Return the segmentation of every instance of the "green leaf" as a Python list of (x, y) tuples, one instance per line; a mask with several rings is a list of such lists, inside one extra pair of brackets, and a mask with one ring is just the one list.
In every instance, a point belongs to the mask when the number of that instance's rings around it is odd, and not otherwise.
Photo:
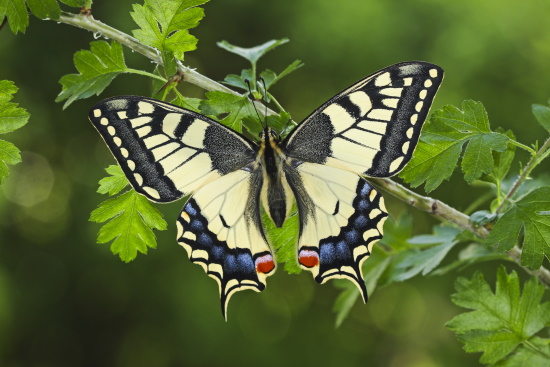
[(125, 175), (120, 166), (116, 165), (110, 165), (106, 170), (107, 173), (111, 175), (111, 176), (104, 178), (99, 181), (99, 187), (97, 192), (101, 194), (105, 194), (107, 193), (112, 196), (118, 193), (128, 185), (128, 181)]
[(411, 238), (408, 242), (413, 245), (425, 247), (431, 246), (424, 250), (419, 250), (418, 248), (414, 248), (408, 251), (408, 255), (396, 266), (404, 270), (394, 278), (397, 281), (402, 281), (413, 277), (420, 273), (425, 276), (434, 270), (441, 262), (450, 250), (459, 242), (456, 238), (461, 231), (453, 227), (435, 226), (433, 235), (424, 235)]
[(333, 306), (333, 310), (336, 314), (335, 327), (338, 328), (343, 322), (347, 317), (353, 306), (357, 300), (359, 296), (359, 292), (354, 283), (346, 282), (345, 288), (338, 296), (335, 301)]
[(518, 240), (521, 231), (523, 228), (524, 236), (521, 261), (523, 265), (533, 269), (538, 269), (542, 264), (544, 256), (550, 257), (550, 187), (546, 186), (535, 189), (521, 198), (510, 207), (495, 224), (487, 239), (487, 244), (492, 245), (497, 244), (497, 249), (502, 252), (512, 249)]
[(86, 2), (86, 0), (60, 0), (60, 2), (72, 7), (79, 7), (79, 8), (84, 6)]
[(262, 222), (266, 232), (266, 236), (269, 242), (275, 251), (277, 263), (285, 263), (284, 268), (285, 271), (291, 274), (299, 274), (302, 270), (298, 263), (296, 247), (298, 238), (299, 228), (299, 217), (295, 207), (292, 212), (286, 220), (281, 228), (277, 228), (265, 211), (262, 214)]
[(430, 192), (451, 176), (461, 155), (464, 145), (468, 144), (462, 156), (462, 169), (466, 182), (471, 183), (483, 175), (493, 172), (494, 162), (492, 151), (503, 152), (507, 150), (509, 138), (503, 133), (491, 132), (486, 111), (480, 102), (470, 101), (464, 101), (461, 110), (453, 106), (446, 106), (439, 110), (434, 111), (430, 119), (425, 126), (413, 158), (400, 175), (405, 181), (415, 187), (425, 183), (425, 191)]
[(204, 10), (195, 6), (202, 5), (210, 0), (170, 0), (166, 1), (158, 0), (146, 0), (144, 5), (134, 4), (131, 14), (132, 17), (140, 29), (133, 31), (134, 36), (142, 42), (159, 50), (163, 59), (163, 63), (169, 76), (175, 71), (175, 65), (173, 58), (183, 60), (185, 52), (196, 49), (197, 39), (188, 32), (188, 30), (197, 26), (200, 21), (204, 16)]
[(18, 104), (10, 102), (16, 92), (18, 89), (12, 81), (2, 80), (0, 83), (0, 134), (3, 134), (11, 132), (23, 126), (28, 122), (30, 115), (25, 109), (18, 107)]
[(506, 261), (513, 261), (509, 256), (502, 254), (498, 254), (484, 246), (476, 243), (472, 243), (459, 252), (457, 260), (446, 266), (438, 268), (431, 273), (433, 275), (443, 275), (448, 273), (451, 271), (456, 269), (460, 271), (471, 265), (482, 262), (495, 260)]
[(550, 131), (550, 108), (547, 106), (537, 104), (533, 104), (532, 107), (532, 112), (535, 117), (540, 124), (548, 131)]
[(268, 41), (263, 44), (253, 47), (249, 48), (245, 48), (233, 45), (226, 41), (225, 40), (217, 43), (218, 46), (228, 51), (238, 55), (250, 61), (254, 66), (260, 58), (268, 52), (279, 46), (288, 42), (288, 38), (285, 38), (277, 40), (272, 40)]
[(138, 251), (146, 255), (148, 247), (156, 248), (156, 238), (152, 229), (165, 230), (167, 225), (163, 218), (162, 214), (145, 198), (133, 190), (131, 190), (121, 195), (103, 202), (91, 213), (90, 220), (97, 223), (108, 222), (102, 226), (99, 232), (97, 242), (100, 243), (106, 243), (112, 241), (111, 250), (113, 254), (119, 254), (121, 260), (128, 262), (136, 258)]
[[(17, 103), (10, 102), (18, 89), (12, 81), (2, 80), (0, 83), (0, 134), (8, 133), (20, 128), (28, 122), (30, 115), (27, 111), (19, 107)], [(0, 186), (9, 174), (8, 164), (12, 165), (21, 162), (21, 158), (19, 149), (11, 143), (4, 140), (0, 140)]]
[(74, 63), (80, 74), (66, 74), (59, 80), (62, 85), (62, 92), (56, 97), (56, 102), (66, 101), (63, 107), (65, 109), (76, 100), (87, 98), (93, 95), (99, 95), (111, 82), (115, 77), (121, 73), (130, 71), (125, 64), (122, 46), (118, 43), (114, 41), (110, 44), (105, 41), (95, 41), (90, 43), (90, 51), (86, 50), (82, 50), (75, 53), (74, 58)]
[(305, 65), (300, 60), (296, 60), (286, 68), (278, 75), (274, 72), (268, 69), (264, 71), (260, 74), (264, 79), (266, 84), (266, 88), (268, 89), (281, 79), (292, 72)]
[(7, 164), (13, 165), (21, 162), (21, 158), (19, 149), (15, 147), (16, 146), (11, 143), (0, 139), (0, 185), (2, 184), (9, 173), (9, 168), (8, 170)]
[(45, 19), (49, 18), (50, 19), (57, 20), (61, 14), (61, 10), (57, 1), (55, 0), (26, 0), (28, 6), (31, 11), (34, 15), (40, 19)]
[[(501, 185), (507, 174), (513, 161), (515, 154), (516, 146), (509, 143), (507, 150), (503, 152), (493, 151), (492, 153), (494, 161), (494, 165), (493, 170), (490, 174), (483, 175), (481, 179), (487, 182), (492, 183), (496, 185)], [(516, 140), (515, 136), (511, 130), (505, 131), (499, 127), (496, 131), (497, 132), (506, 134), (510, 140)]]
[(242, 132), (243, 120), (248, 117), (257, 120), (256, 113), (250, 101), (247, 96), (240, 96), (228, 93), (218, 91), (206, 92), (205, 94), (208, 99), (201, 102), (200, 107), (201, 112), (206, 115), (212, 115), (229, 114), (220, 121), (227, 126), (240, 133)]
[(26, 6), (24, 0), (0, 0), (0, 19), (7, 17), (10, 28), (15, 35), (19, 32), (24, 33), (29, 23), (29, 19)]
[(517, 352), (508, 358), (499, 362), (494, 366), (501, 367), (547, 367), (550, 363), (550, 339), (546, 339), (537, 337), (529, 339), (528, 343), (521, 345), (517, 348)]
[(522, 343), (529, 343), (529, 339), (542, 329), (550, 320), (550, 303), (540, 303), (544, 292), (544, 287), (538, 283), (536, 278), (532, 278), (524, 284), (523, 294), (520, 290), (519, 281), (516, 271), (507, 274), (505, 268), (501, 266), (497, 273), (496, 289), (494, 293), (486, 282), (482, 274), (477, 271), (471, 279), (458, 278), (455, 284), (456, 293), (452, 295), (452, 301), (457, 305), (474, 311), (457, 315), (447, 323), (447, 327), (456, 332), (459, 340), (465, 344), (464, 349), (468, 352), (483, 352), (480, 362), (494, 364), (511, 353)]
[(242, 89), (248, 92), (248, 86), (245, 80), (253, 80), (253, 76), (252, 71), (251, 69), (243, 69), (240, 76), (235, 74), (230, 74), (226, 76), (223, 82), (225, 84), (238, 88)]

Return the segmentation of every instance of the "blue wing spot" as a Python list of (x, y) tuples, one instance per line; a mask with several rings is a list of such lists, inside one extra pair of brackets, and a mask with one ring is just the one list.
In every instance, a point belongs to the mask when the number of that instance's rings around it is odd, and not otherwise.
[(326, 264), (330, 263), (334, 261), (335, 250), (334, 245), (333, 243), (325, 243), (320, 245), (320, 257), (321, 263), (326, 263)]
[(194, 230), (199, 231), (203, 231), (204, 229), (204, 225), (200, 220), (196, 219), (191, 222), (190, 227)]
[(368, 222), (366, 217), (362, 215), (358, 215), (356, 219), (355, 217), (354, 225), (357, 229), (358, 228), (366, 227)]
[(371, 191), (371, 187), (365, 182), (360, 192), (362, 196), (366, 197), (370, 192)]
[(192, 203), (188, 203), (185, 207), (184, 210), (190, 215), (195, 216), (197, 215), (197, 211), (196, 210), (191, 204)]
[(197, 242), (201, 245), (207, 247), (211, 247), (213, 242), (211, 237), (205, 233), (201, 233), (197, 239)]
[(224, 255), (224, 251), (223, 247), (219, 246), (213, 246), (211, 250), (212, 250), (213, 259), (218, 260), (222, 259)]
[(336, 248), (336, 257), (343, 260), (351, 257), (351, 255), (349, 247), (346, 243), (345, 241), (341, 241), (337, 243)]
[(250, 254), (244, 253), (238, 255), (237, 260), (238, 265), (237, 265), (240, 271), (248, 273), (253, 272), (255, 271), (255, 267), (251, 257)]
[(359, 239), (359, 234), (356, 230), (352, 229), (351, 231), (345, 233), (344, 235), (347, 242), (355, 244)]
[(363, 211), (367, 210), (369, 208), (369, 204), (367, 200), (361, 200), (357, 205), (358, 210)]
[(228, 273), (234, 273), (237, 269), (237, 263), (235, 255), (231, 254), (229, 254), (225, 257), (224, 262), (224, 266), (222, 267), (228, 271)]

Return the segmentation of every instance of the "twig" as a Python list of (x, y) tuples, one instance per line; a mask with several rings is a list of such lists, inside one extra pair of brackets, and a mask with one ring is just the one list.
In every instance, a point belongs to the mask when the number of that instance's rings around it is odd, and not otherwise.
[(531, 172), (546, 155), (545, 154), (550, 147), (550, 138), (545, 141), (545, 142), (541, 147), (531, 158), (528, 162), (519, 176), (514, 183), (506, 196), (505, 200), (502, 201), (495, 211), (497, 214), (501, 212), (505, 205), (517, 191), (525, 180), (528, 178)]
[[(482, 238), (486, 238), (490, 232), (487, 228), (480, 226), (474, 226), (467, 215), (438, 200), (420, 195), (389, 179), (369, 179), (377, 186), (411, 206), (431, 214), (440, 220), (447, 220), (466, 230), (471, 232)], [(127, 34), (96, 20), (90, 15), (71, 14), (64, 12), (57, 21), (78, 27), (93, 32), (98, 35), (114, 40), (143, 55), (162, 66), (162, 59), (156, 49), (141, 43), (135, 38)], [(179, 63), (178, 72), (183, 74), (185, 81), (196, 85), (208, 91), (220, 91), (241, 96), (242, 95), (221, 84)], [(534, 271), (521, 265), (521, 251), (517, 246), (507, 253), (515, 262), (529, 273), (536, 277), (550, 289), (550, 271), (543, 267)], [(521, 183), (525, 180), (537, 161), (550, 145), (550, 138), (532, 158), (508, 194), (508, 198), (513, 195)], [(268, 114), (275, 114), (275, 112), (268, 109)]]

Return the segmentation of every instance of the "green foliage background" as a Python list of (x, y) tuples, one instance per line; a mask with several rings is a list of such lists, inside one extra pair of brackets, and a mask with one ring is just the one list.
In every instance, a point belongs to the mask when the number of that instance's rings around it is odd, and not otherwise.
[[(455, 276), (418, 278), (377, 290), (367, 306), (357, 303), (341, 326), (334, 330), (333, 302), (341, 291), (331, 283), (319, 287), (308, 274), (289, 275), (281, 270), (268, 280), (268, 288), (263, 293), (241, 292), (231, 300), (228, 324), (220, 316), (217, 285), (197, 266), (191, 264), (175, 240), (175, 219), (183, 203), (161, 206), (169, 229), (157, 233), (158, 248), (126, 265), (110, 253), (109, 246), (94, 243), (99, 226), (88, 222), (89, 214), (103, 198), (94, 192), (106, 166), (115, 162), (86, 117), (89, 109), (100, 98), (121, 94), (151, 95), (150, 79), (131, 75), (119, 75), (102, 96), (75, 102), (65, 110), (53, 102), (61, 89), (57, 82), (65, 74), (74, 72), (73, 53), (90, 47), (91, 33), (51, 21), (41, 21), (32, 16), (25, 35), (14, 36), (6, 26), (0, 33), (0, 80), (13, 80), (19, 89), (14, 100), (33, 115), (28, 126), (9, 135), (9, 140), (22, 150), (23, 163), (10, 168), (11, 174), (0, 189), (0, 364), (4, 366), (75, 366), (284, 365), (461, 366), (478, 364), (479, 355), (464, 353), (455, 336), (444, 324), (462, 311), (450, 301)], [(550, 27), (546, 26), (550, 5), (547, 1), (516, 2), (495, 0), (450, 2), (441, 0), (387, 1), (293, 1), (213, 0), (204, 6), (206, 17), (192, 33), (199, 39), (198, 50), (185, 54), (185, 63), (217, 81), (247, 66), (244, 60), (215, 46), (222, 39), (248, 48), (271, 39), (289, 37), (291, 42), (260, 60), (260, 65), (279, 71), (298, 57), (306, 65), (273, 87), (280, 103), (299, 121), (337, 92), (369, 73), (402, 60), (426, 60), (444, 67), (447, 75), (432, 109), (448, 104), (458, 106), (466, 99), (482, 101), (493, 124), (513, 131), (519, 141), (532, 142), (547, 135), (531, 114), (531, 103), (545, 104), (550, 94), (548, 64), (550, 57)], [(430, 194), (462, 211), (484, 191), (467, 185), (457, 169), (450, 180)], [(136, 27), (130, 15), (133, 1), (121, 0), (114, 2), (94, 1), (94, 17), (128, 33)], [(413, 234), (431, 233), (431, 217), (411, 210), (414, 215)], [(125, 49), (126, 64), (137, 69), (152, 70), (152, 63)], [(493, 262), (481, 267), (489, 284), (495, 284), (498, 264)], [(389, 212), (395, 217), (408, 209), (387, 195)], [(179, 89), (186, 95), (202, 97), (200, 89), (184, 84)], [(475, 269), (467, 269), (459, 274), (471, 280)], [(527, 159), (527, 153), (518, 151), (520, 158)], [(523, 281), (526, 275), (519, 269), (518, 274)]]

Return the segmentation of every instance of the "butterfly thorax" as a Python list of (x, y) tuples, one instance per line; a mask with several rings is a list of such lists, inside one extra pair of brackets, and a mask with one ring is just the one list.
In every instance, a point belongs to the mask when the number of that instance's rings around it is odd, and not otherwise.
[(280, 146), (280, 139), (278, 134), (271, 128), (265, 128), (260, 135), (261, 141), (257, 159), (262, 168), (264, 183), (262, 193), (262, 201), (265, 208), (270, 217), (277, 227), (281, 227), (290, 210), (294, 198), (291, 190), (286, 180), (283, 168), (287, 158)]

